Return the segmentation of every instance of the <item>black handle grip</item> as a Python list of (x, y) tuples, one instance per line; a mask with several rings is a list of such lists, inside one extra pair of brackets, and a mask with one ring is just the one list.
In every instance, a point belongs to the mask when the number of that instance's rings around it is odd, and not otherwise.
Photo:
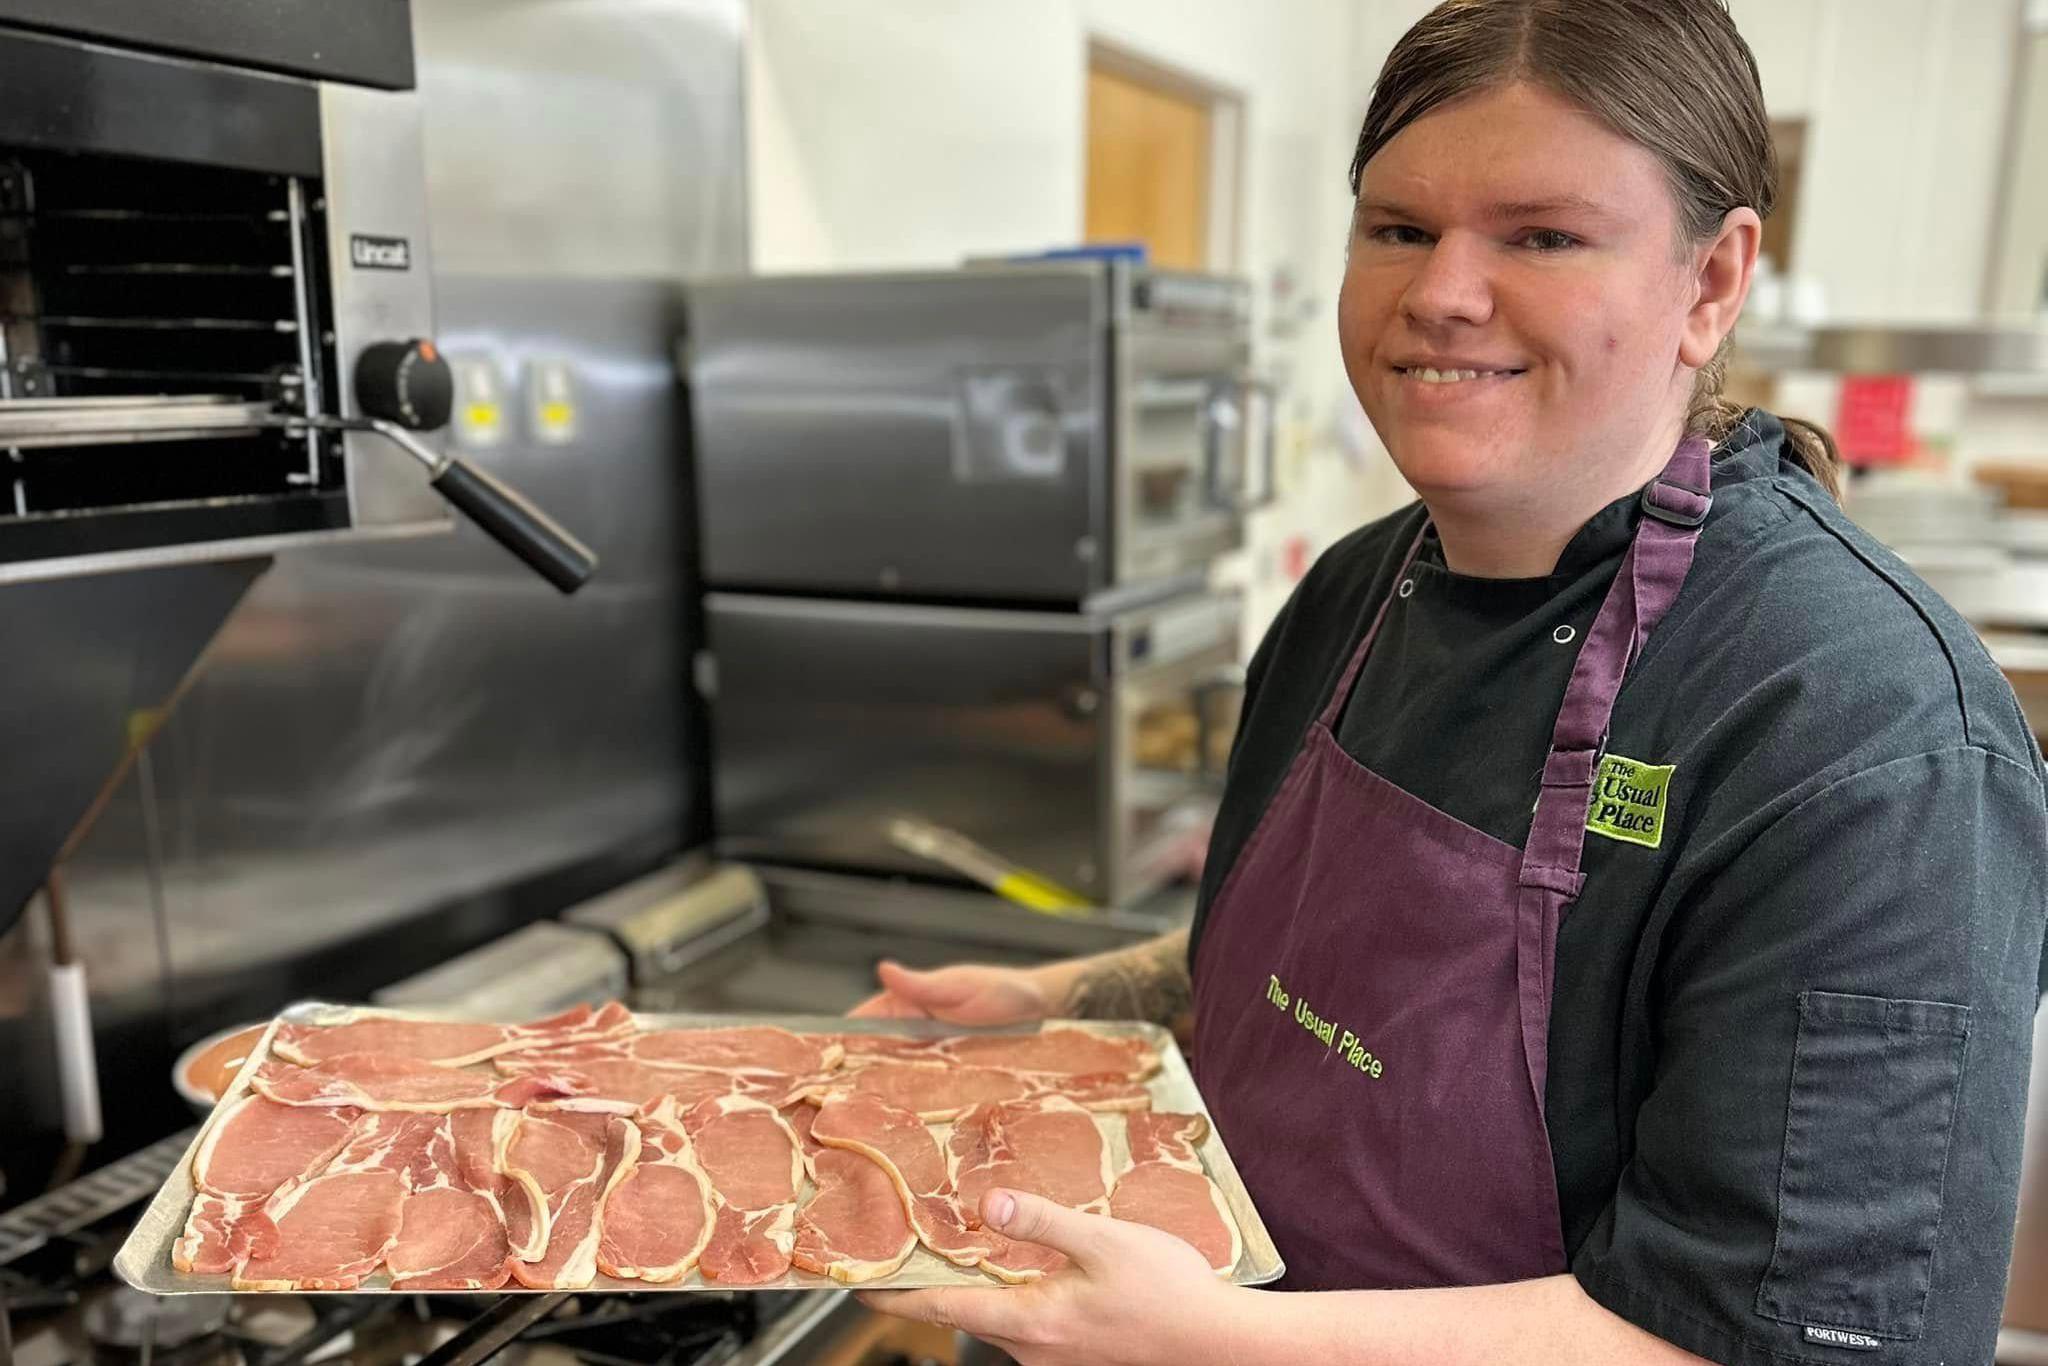
[(513, 489), (461, 460), (452, 460), (430, 481), (440, 494), (470, 519), (565, 594), (575, 593), (594, 572), (598, 560), (594, 553)]

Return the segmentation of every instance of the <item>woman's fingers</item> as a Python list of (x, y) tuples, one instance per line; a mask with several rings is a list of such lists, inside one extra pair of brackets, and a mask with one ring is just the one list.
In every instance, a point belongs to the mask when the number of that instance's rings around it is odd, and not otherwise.
[(1037, 1195), (1000, 1188), (990, 1190), (983, 1198), (981, 1212), (984, 1224), (1016, 1240), (1038, 1244), (1062, 1253), (1086, 1273), (1114, 1266), (1116, 1249), (1129, 1240), (1125, 1236), (1131, 1225), (1121, 1225), (1107, 1217), (1073, 1210)]
[(846, 1012), (850, 1018), (930, 1018), (928, 1012), (884, 990), (868, 998)]
[(922, 972), (910, 969), (892, 960), (885, 959), (877, 964), (877, 978), (887, 994), (932, 1013), (966, 1004), (981, 990), (970, 969), (944, 968)]
[(1034, 1296), (1015, 1290), (948, 1287), (918, 1290), (858, 1292), (858, 1297), (865, 1306), (880, 1312), (970, 1334), (981, 1339), (1025, 1340), (1029, 1335), (1028, 1324)]
[(961, 970), (945, 968), (923, 973), (911, 970), (892, 960), (883, 959), (877, 965), (877, 978), (883, 989), (850, 1010), (848, 1016), (858, 1018), (945, 1018), (971, 1000), (979, 989), (970, 981), (961, 981)]
[(931, 1018), (962, 1025), (989, 1026), (1029, 1023), (1045, 1018), (1049, 1009), (1045, 991), (1031, 970), (980, 964), (962, 964), (919, 972), (887, 958), (876, 965), (877, 978), (883, 990), (849, 1011), (850, 1016), (869, 1018)]

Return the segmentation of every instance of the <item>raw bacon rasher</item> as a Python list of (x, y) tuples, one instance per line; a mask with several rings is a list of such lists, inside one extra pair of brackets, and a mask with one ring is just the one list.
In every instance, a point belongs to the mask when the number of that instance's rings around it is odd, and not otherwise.
[(916, 1115), (867, 1094), (826, 1100), (812, 1123), (811, 1136), (821, 1145), (853, 1151), (881, 1165), (890, 1178), (910, 1224), (925, 1247), (961, 1267), (984, 1267), (1000, 1278), (1013, 1281), (1032, 1280), (1057, 1266), (1062, 1259), (1050, 1250), (1016, 1242), (992, 1231), (974, 1228), (952, 1188), (945, 1158), (934, 1135)]
[(269, 1249), (277, 1231), (260, 1209), (279, 1190), (316, 1175), (341, 1150), (361, 1112), (350, 1108), (298, 1109), (277, 1104), (261, 1096), (246, 1095), (232, 1104), (211, 1127), (193, 1159), (193, 1179), (198, 1192), (184, 1231), (173, 1245), (173, 1266), (186, 1273), (218, 1274), (230, 1271), (254, 1253)]
[[(494, 1191), (495, 1180), (459, 1159), (454, 1126), (458, 1117), (482, 1114), (471, 1110), (444, 1117), (423, 1130), (418, 1123), (430, 1116), (406, 1115), (412, 1126), (398, 1129), (383, 1161), (398, 1161), (409, 1181), (398, 1238), (386, 1252), (385, 1263), (397, 1291), (486, 1291), (499, 1289), (510, 1279), (514, 1258), (505, 1217)], [(471, 1186), (469, 1175), (483, 1175), (484, 1186)]]
[(851, 1069), (885, 1062), (936, 1063), (994, 1068), (1034, 1077), (1143, 1080), (1159, 1070), (1159, 1054), (1141, 1039), (1109, 1036), (1072, 1022), (1049, 1022), (1036, 1033), (959, 1035), (922, 1038), (864, 1034), (840, 1035), (845, 1067)]
[(1209, 1129), (1205, 1116), (1199, 1114), (1135, 1113), (1125, 1118), (1131, 1165), (1120, 1176), (1110, 1198), (1111, 1216), (1147, 1224), (1173, 1234), (1198, 1249), (1218, 1274), (1227, 1274), (1235, 1267), (1242, 1251), (1241, 1235), (1218, 1190), (1202, 1170), (1196, 1147)]
[(451, 1113), (449, 1120), (459, 1179), (466, 1188), (491, 1195), (504, 1224), (510, 1255), (521, 1261), (536, 1261), (545, 1251), (548, 1238), (548, 1211), (546, 1195), (530, 1177), (515, 1176), (506, 1166), (506, 1153), (522, 1120), (521, 1112), (502, 1109), (466, 1109)]
[(948, 1154), (955, 1191), (965, 1210), (978, 1212), (983, 1196), (998, 1187), (1027, 1192), (1084, 1212), (1107, 1214), (1113, 1175), (1108, 1149), (1091, 1113), (1057, 1096), (1034, 1102), (976, 1105), (955, 1123), (949, 1137)]
[(265, 1250), (235, 1268), (231, 1281), (236, 1290), (354, 1290), (379, 1267), (399, 1235), (408, 1188), (403, 1174), (388, 1170), (327, 1172), (280, 1194), (263, 1211), (276, 1228), (275, 1241)]
[[(538, 1260), (513, 1262), (513, 1276), (527, 1288), (572, 1290), (587, 1287), (595, 1277), (601, 1234), (601, 1211), (612, 1190), (630, 1175), (637, 1163), (641, 1147), (640, 1132), (632, 1122), (616, 1116), (593, 1116), (603, 1127), (593, 1165), (558, 1186), (539, 1181), (549, 1194), (550, 1226), (546, 1250)], [(515, 1166), (535, 1162), (545, 1165), (552, 1179), (570, 1172), (557, 1136), (548, 1135), (543, 1142), (523, 1143), (515, 1138), (510, 1160)], [(542, 1119), (528, 1116), (521, 1125), (547, 1124), (564, 1129), (568, 1115)]]
[(515, 1108), (565, 1092), (541, 1072), (503, 1080), (484, 1073), (376, 1054), (338, 1054), (312, 1066), (300, 1067), (269, 1059), (260, 1065), (251, 1083), (260, 1094), (281, 1104), (297, 1106), (349, 1106), (363, 1109), (444, 1113), (459, 1108), (500, 1106)]
[(847, 1284), (858, 1284), (897, 1272), (915, 1249), (918, 1241), (895, 1187), (884, 1167), (852, 1150), (822, 1148), (811, 1157), (808, 1168), (817, 1189), (798, 1213), (791, 1259), (795, 1266)]
[(630, 1035), (635, 1027), (631, 1013), (615, 1001), (595, 1010), (585, 1004), (551, 1018), (520, 1025), (424, 1020), (368, 1015), (335, 1026), (281, 1023), (270, 1048), (273, 1055), (308, 1067), (341, 1055), (365, 1053), (459, 1067), (515, 1050), (559, 1047)]
[(1092, 1076), (1058, 1079), (987, 1067), (887, 1060), (827, 1078), (808, 1089), (806, 1095), (819, 1102), (835, 1097), (868, 1096), (908, 1111), (928, 1123), (948, 1122), (980, 1104), (1015, 1102), (1057, 1094), (1088, 1110), (1128, 1110), (1149, 1107), (1150, 1095), (1144, 1084), (1118, 1076)]
[(796, 1034), (773, 1026), (744, 1026), (725, 1028), (663, 1029), (596, 1042), (581, 1042), (568, 1046), (543, 1046), (504, 1053), (500, 1068), (577, 1068), (589, 1063), (629, 1061), (646, 1067), (768, 1077), (802, 1076), (830, 1071), (838, 1066), (845, 1052), (837, 1037)]
[(731, 1285), (758, 1285), (777, 1279), (790, 1269), (796, 1206), (805, 1173), (800, 1140), (774, 1106), (744, 1096), (728, 1095), (703, 1100), (680, 1117), (702, 1169), (710, 1179), (716, 1202), (715, 1225), (699, 1266), (708, 1279)]
[(673, 1100), (664, 1100), (639, 1128), (642, 1144), (636, 1165), (613, 1187), (603, 1203), (597, 1264), (606, 1275), (653, 1284), (676, 1282), (695, 1268), (711, 1238), (716, 1211), (710, 1180), (697, 1163), (694, 1150)]

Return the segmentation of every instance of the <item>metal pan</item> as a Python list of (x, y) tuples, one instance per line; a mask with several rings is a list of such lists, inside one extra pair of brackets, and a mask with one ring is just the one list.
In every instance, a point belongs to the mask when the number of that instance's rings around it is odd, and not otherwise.
[[(186, 1275), (171, 1265), (171, 1247), (181, 1233), (194, 1195), (191, 1160), (225, 1109), (248, 1091), (254, 1072), (267, 1056), (278, 1022), (332, 1025), (367, 1016), (418, 1019), (448, 1018), (430, 1011), (403, 1011), (304, 1003), (287, 1008), (268, 1028), (169, 1179), (158, 1192), (114, 1260), (114, 1270), (131, 1286), (158, 1295), (230, 1292), (227, 1276)], [(1241, 1236), (1242, 1252), (1229, 1280), (1242, 1285), (1266, 1284), (1284, 1273), (1283, 1263), (1213, 1125), (1198, 1153), (1205, 1169), (1218, 1188)], [(772, 1025), (803, 1033), (865, 1033), (928, 1037), (986, 1032), (921, 1020), (861, 1020), (809, 1015), (746, 1016), (689, 1014), (637, 1014), (644, 1029), (729, 1027), (738, 1024)], [(1086, 1027), (1116, 1037), (1140, 1036), (1158, 1051), (1162, 1066), (1148, 1084), (1156, 1110), (1208, 1114), (1171, 1032), (1141, 1022), (1088, 1022)], [(955, 1266), (920, 1246), (896, 1273), (864, 1284), (862, 1289), (898, 1289), (962, 1285), (992, 1287), (1002, 1284), (981, 1272)], [(707, 1281), (695, 1271), (675, 1283), (657, 1286), (598, 1275), (588, 1290), (648, 1293), (717, 1291), (730, 1294), (735, 1287)], [(1121, 1170), (1128, 1157), (1121, 1114), (1097, 1116), (1115, 1169)], [(794, 1269), (784, 1277), (749, 1290), (843, 1289), (828, 1278)], [(365, 1281), (357, 1294), (389, 1291), (389, 1278), (381, 1274)], [(493, 1293), (536, 1294), (515, 1284)], [(942, 1143), (948, 1126), (934, 1125)]]

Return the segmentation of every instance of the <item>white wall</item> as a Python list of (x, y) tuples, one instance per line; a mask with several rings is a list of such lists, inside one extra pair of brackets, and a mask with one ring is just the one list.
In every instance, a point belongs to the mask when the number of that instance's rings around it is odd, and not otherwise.
[[(748, 99), (753, 260), (764, 271), (948, 265), (966, 255), (1028, 251), (1074, 243), (1084, 230), (1086, 44), (1096, 37), (1238, 95), (1244, 110), (1239, 270), (1255, 284), (1255, 361), (1285, 383), (1283, 435), (1286, 498), (1255, 521), (1252, 552), (1229, 571), (1248, 587), (1253, 628), (1261, 628), (1288, 588), (1275, 571), (1283, 542), (1298, 535), (1319, 546), (1390, 504), (1383, 457), (1367, 458), (1375, 477), (1361, 478), (1332, 452), (1331, 432), (1347, 395), (1335, 344), (1333, 316), (1348, 215), (1345, 169), (1366, 94), (1353, 81), (1354, 30), (1371, 8), (1360, 0), (1284, 0), (1284, 19), (1274, 6), (1227, 0), (752, 0)], [(1313, 313), (1275, 307), (1277, 279)]]
[(2033, 0), (2040, 12), (2028, 42), (2021, 92), (2016, 92), (2024, 104), (2014, 123), (2008, 173), (2011, 177), (2000, 236), (1993, 306), (2004, 317), (2032, 319), (2048, 308), (2048, 203), (2048, 0)]
[(1010, 4), (988, 0), (753, 0), (748, 55), (750, 211), (754, 265), (763, 272), (954, 264), (964, 255), (1030, 250), (1074, 241), (1081, 212), (1084, 74), (1071, 4)]
[(1831, 317), (1847, 321), (1961, 321), (1981, 315), (1991, 262), (2020, 11), (2019, 0), (1736, 0), (1732, 8), (1756, 52), (1773, 116), (1808, 120), (1806, 164), (1792, 264), (1797, 273), (1823, 282)]

